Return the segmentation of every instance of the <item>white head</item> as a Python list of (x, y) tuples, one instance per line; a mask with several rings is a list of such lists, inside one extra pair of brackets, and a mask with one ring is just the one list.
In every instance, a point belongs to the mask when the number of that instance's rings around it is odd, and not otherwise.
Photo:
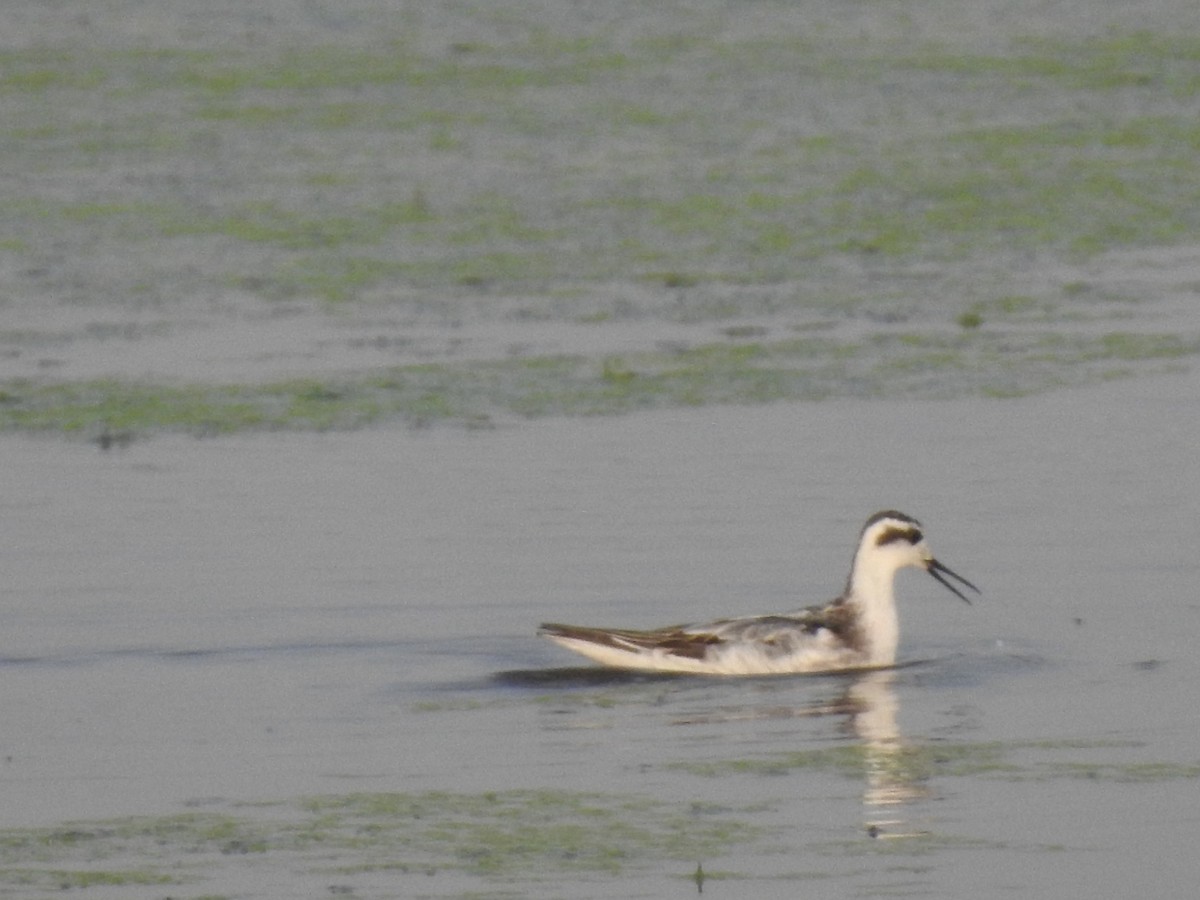
[(893, 583), (895, 572), (906, 567), (922, 568), (943, 585), (966, 602), (970, 602), (965, 595), (946, 579), (950, 576), (978, 593), (975, 586), (940, 563), (935, 559), (924, 538), (922, 527), (916, 519), (894, 510), (877, 512), (867, 520), (860, 537), (845, 594), (845, 599), (858, 604), (871, 648), (869, 652), (875, 664), (888, 665), (893, 664), (898, 637), (898, 624), (894, 602)]
[(966, 602), (971, 601), (944, 577), (949, 576), (978, 593), (978, 588), (936, 560), (926, 542), (920, 521), (895, 510), (885, 510), (870, 517), (863, 528), (852, 569), (849, 588), (854, 588), (857, 574), (869, 580), (886, 579), (890, 581), (896, 571), (909, 566), (924, 569), (941, 584)]

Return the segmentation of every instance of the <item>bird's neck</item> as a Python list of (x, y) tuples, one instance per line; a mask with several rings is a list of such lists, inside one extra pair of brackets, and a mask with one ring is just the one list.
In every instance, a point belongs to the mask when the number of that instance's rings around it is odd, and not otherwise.
[(847, 601), (854, 604), (858, 612), (860, 632), (870, 665), (885, 666), (894, 665), (899, 635), (899, 626), (894, 597), (894, 571), (891, 567), (863, 565), (857, 559), (852, 570), (846, 594)]

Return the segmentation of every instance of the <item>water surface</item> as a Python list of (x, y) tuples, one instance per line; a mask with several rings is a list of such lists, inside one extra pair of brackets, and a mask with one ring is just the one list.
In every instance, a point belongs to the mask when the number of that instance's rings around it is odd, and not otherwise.
[[(346, 887), (363, 896), (454, 896), (466, 891), (571, 896), (685, 894), (700, 863), (706, 892), (881, 894), (1078, 896), (1084, 884), (1122, 893), (1152, 882), (1161, 896), (1185, 896), (1198, 870), (1189, 849), (1200, 761), (1190, 709), (1200, 678), (1190, 645), (1200, 613), (1190, 532), (1198, 511), (1194, 469), (1197, 377), (1186, 374), (999, 402), (789, 404), (544, 423), (480, 433), (393, 430), (202, 440), (163, 438), (104, 453), (89, 445), (9, 438), (3, 480), (7, 565), (0, 661), (4, 679), (3, 822), (12, 836), (79, 831), (69, 848), (50, 840), (36, 863), (18, 840), (4, 863), (15, 871), (125, 868), (117, 859), (212, 894), (285, 896), (255, 879)], [(590, 677), (577, 659), (532, 634), (543, 618), (641, 627), (827, 600), (840, 589), (862, 518), (893, 505), (921, 518), (936, 553), (986, 593), (970, 608), (915, 571), (899, 575), (903, 666), (882, 680), (848, 676), (745, 679)], [(196, 835), (112, 840), (123, 817), (214, 816), (263, 831), (247, 853)], [(331, 826), (322, 853), (293, 836), (320, 818), (304, 798), (338, 798), (338, 829), (393, 837), (366, 847)], [(496, 835), (569, 819), (579, 845), (496, 845)], [(347, 797), (425, 797), (425, 812), (362, 810)], [(494, 821), (467, 802), (506, 804)]]

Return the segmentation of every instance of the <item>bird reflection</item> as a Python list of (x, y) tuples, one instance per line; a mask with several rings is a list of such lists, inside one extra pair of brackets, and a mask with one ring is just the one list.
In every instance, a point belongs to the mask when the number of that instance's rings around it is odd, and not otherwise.
[(850, 686), (846, 695), (851, 727), (862, 743), (866, 783), (863, 797), (866, 830), (872, 837), (885, 838), (911, 837), (917, 835), (904, 820), (894, 816), (898, 806), (928, 796), (929, 790), (921, 783), (913, 764), (913, 757), (904, 744), (897, 721), (899, 702), (893, 687), (895, 671), (888, 669), (865, 673)]
[(901, 816), (901, 808), (906, 804), (930, 795), (915, 748), (904, 741), (898, 723), (899, 700), (894, 689), (896, 669), (881, 669), (861, 672), (838, 695), (800, 706), (785, 704), (729, 706), (675, 719), (673, 725), (717, 724), (745, 721), (834, 716), (845, 716), (845, 730), (859, 740), (865, 782), (863, 796), (865, 830), (871, 837), (892, 839), (918, 836), (925, 833), (913, 829)]
[[(864, 831), (875, 839), (909, 838), (928, 833), (914, 828), (904, 817), (903, 806), (930, 796), (919, 748), (905, 741), (898, 725), (899, 700), (894, 685), (898, 669), (879, 669), (816, 679), (818, 684), (841, 687), (819, 699), (812, 697), (813, 676), (779, 681), (772, 679), (724, 681), (672, 674), (646, 673), (589, 667), (581, 668), (497, 673), (494, 680), (509, 686), (557, 687), (565, 689), (622, 688), (621, 703), (606, 694), (602, 702), (586, 705), (589, 715), (562, 718), (563, 708), (550, 704), (542, 711), (555, 713), (547, 729), (556, 732), (607, 727), (603, 717), (611, 716), (628, 725), (633, 719), (613, 711), (633, 703), (668, 709), (670, 725), (714, 729), (715, 735), (736, 724), (827, 717), (842, 718), (845, 732), (853, 738), (841, 760), (861, 761), (863, 780)], [(801, 685), (810, 698), (802, 704), (787, 701), (784, 696)], [(565, 708), (574, 714), (582, 708), (575, 702)]]

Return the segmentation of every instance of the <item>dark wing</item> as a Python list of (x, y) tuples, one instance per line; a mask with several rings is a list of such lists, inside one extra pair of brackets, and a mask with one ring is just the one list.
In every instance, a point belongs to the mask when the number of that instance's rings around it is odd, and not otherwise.
[(689, 632), (684, 625), (652, 630), (607, 629), (551, 623), (543, 623), (539, 629), (539, 634), (551, 637), (561, 637), (579, 640), (624, 651), (654, 650), (659, 649), (674, 655), (698, 659), (703, 659), (711, 645), (719, 643), (723, 640), (714, 634)]

